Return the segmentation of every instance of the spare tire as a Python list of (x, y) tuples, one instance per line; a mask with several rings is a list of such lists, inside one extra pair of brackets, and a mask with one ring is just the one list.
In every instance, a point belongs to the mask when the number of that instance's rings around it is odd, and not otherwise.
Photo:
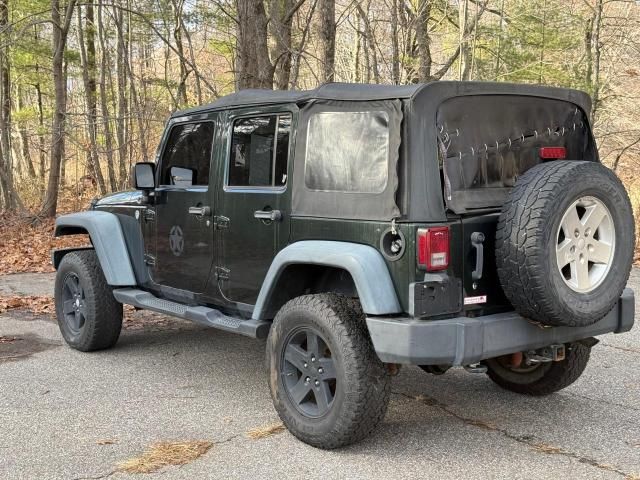
[(627, 282), (633, 258), (634, 242), (634, 221), (629, 197), (621, 182), (613, 172), (597, 162), (577, 161), (554, 161), (535, 166), (523, 174), (517, 181), (500, 215), (496, 235), (496, 260), (499, 278), (506, 296), (521, 315), (544, 324), (554, 326), (585, 326), (597, 322), (615, 306)]

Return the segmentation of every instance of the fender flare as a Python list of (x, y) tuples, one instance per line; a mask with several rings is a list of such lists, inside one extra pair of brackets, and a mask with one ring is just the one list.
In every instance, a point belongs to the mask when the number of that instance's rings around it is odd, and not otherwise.
[(276, 255), (268, 271), (260, 291), (252, 316), (256, 320), (265, 320), (267, 315), (266, 308), (269, 299), (274, 292), (280, 276), (287, 266), (294, 264), (302, 264), (328, 266), (346, 270), (353, 278), (364, 313), (371, 315), (383, 315), (396, 314), (402, 312), (389, 271), (381, 254), (371, 246), (347, 242), (333, 241), (306, 240), (297, 242), (287, 246)]
[[(127, 248), (126, 243), (120, 222), (115, 214), (101, 211), (85, 211), (61, 216), (56, 219), (54, 237), (84, 233), (88, 233), (108, 284), (112, 286), (135, 286), (137, 283)], [(54, 262), (59, 263), (64, 255), (53, 253)], [(67, 250), (65, 254), (74, 250)]]

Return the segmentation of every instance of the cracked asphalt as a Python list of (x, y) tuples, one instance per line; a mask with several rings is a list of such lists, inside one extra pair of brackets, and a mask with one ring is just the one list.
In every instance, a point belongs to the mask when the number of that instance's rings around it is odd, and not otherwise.
[[(580, 380), (562, 392), (543, 398), (525, 397), (499, 389), (486, 376), (455, 369), (440, 377), (425, 374), (416, 367), (403, 368), (393, 383), (393, 397), (385, 420), (374, 435), (356, 446), (329, 452), (308, 447), (286, 432), (256, 440), (246, 437), (249, 430), (279, 421), (271, 403), (264, 372), (264, 342), (159, 317), (148, 324), (124, 329), (118, 345), (113, 350), (85, 354), (64, 346), (56, 325), (50, 318), (13, 310), (0, 316), (0, 336), (16, 338), (12, 343), (0, 343), (0, 479), (83, 479), (145, 477), (116, 472), (116, 465), (160, 441), (206, 440), (215, 443), (207, 453), (193, 462), (146, 476), (166, 479), (249, 478), (403, 478), (471, 479), (486, 478), (532, 479), (583, 478), (640, 479), (640, 327), (625, 335), (606, 335), (593, 350), (590, 364)], [(52, 274), (24, 274), (0, 277), (0, 293), (32, 295), (51, 294)], [(640, 270), (634, 269), (630, 283), (640, 297)]]

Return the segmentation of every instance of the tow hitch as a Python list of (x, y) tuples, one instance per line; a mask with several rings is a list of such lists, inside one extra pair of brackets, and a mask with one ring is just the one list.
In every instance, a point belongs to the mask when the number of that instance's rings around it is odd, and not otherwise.
[(524, 363), (529, 366), (543, 363), (564, 361), (566, 354), (564, 344), (556, 344), (534, 351), (524, 352)]

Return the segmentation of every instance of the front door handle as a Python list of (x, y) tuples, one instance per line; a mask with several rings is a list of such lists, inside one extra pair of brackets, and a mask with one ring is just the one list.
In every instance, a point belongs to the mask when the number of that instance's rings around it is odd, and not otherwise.
[(210, 216), (211, 214), (211, 208), (207, 206), (201, 207), (193, 206), (188, 208), (188, 213), (192, 215), (203, 216)]
[(259, 210), (254, 212), (254, 218), (262, 220), (275, 221), (281, 221), (283, 216), (281, 210)]

